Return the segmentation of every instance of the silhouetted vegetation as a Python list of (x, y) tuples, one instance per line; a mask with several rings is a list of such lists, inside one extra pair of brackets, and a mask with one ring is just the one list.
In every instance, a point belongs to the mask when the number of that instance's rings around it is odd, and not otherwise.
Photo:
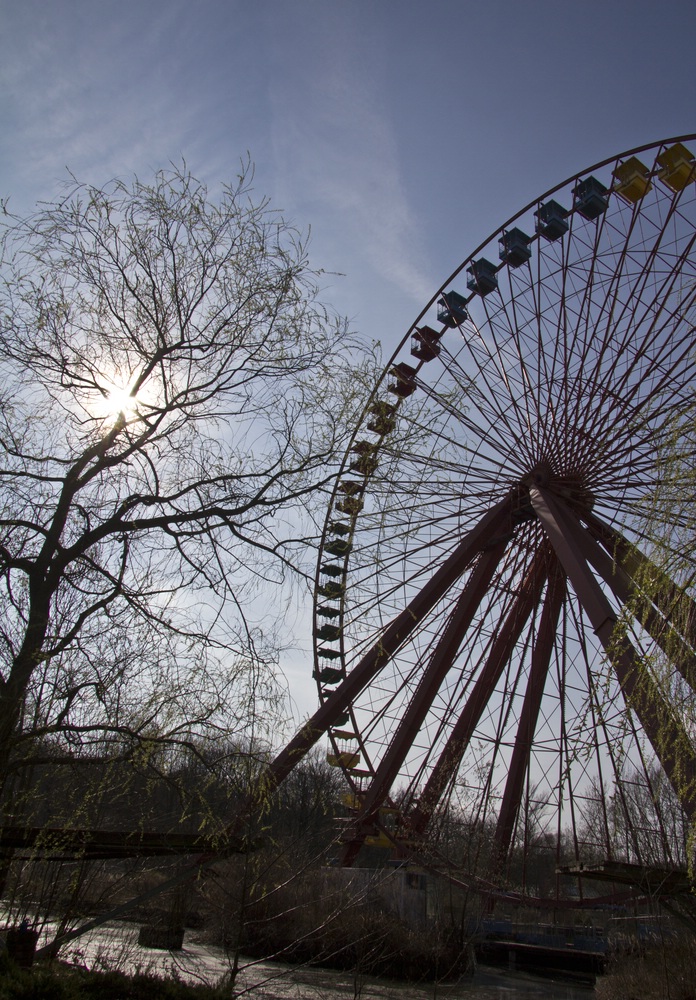
[(598, 1000), (688, 1000), (696, 999), (696, 942), (692, 936), (685, 936), (677, 941), (668, 941), (640, 953), (617, 956), (611, 963), (606, 974), (598, 979), (595, 994)]

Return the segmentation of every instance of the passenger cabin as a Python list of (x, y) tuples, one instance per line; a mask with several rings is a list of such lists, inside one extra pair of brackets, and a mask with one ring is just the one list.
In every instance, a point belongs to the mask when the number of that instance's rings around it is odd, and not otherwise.
[(335, 521), (330, 524), (328, 529), (332, 534), (336, 534), (342, 536), (350, 533), (351, 529), (350, 525), (344, 522), (339, 522)]
[(397, 409), (396, 405), (381, 401), (377, 401), (370, 406), (368, 411), (373, 419), (367, 423), (367, 429), (381, 436), (383, 436), (391, 432), (395, 426), (395, 416)]
[(567, 220), (568, 211), (553, 199), (541, 205), (535, 214), (536, 220), (536, 231), (547, 240), (554, 241), (562, 237), (570, 229)]
[(375, 829), (375, 832), (365, 836), (364, 842), (365, 846), (382, 848), (386, 849), (393, 848), (395, 845), (393, 840), (384, 831)]
[(327, 753), (327, 763), (331, 766), (349, 769), (355, 768), (360, 761), (360, 754), (356, 752), (345, 751), (337, 754)]
[(496, 289), (498, 285), (497, 272), (497, 267), (485, 258), (481, 258), (471, 263), (473, 264), (466, 270), (469, 277), (467, 281), (467, 288), (483, 297)]
[(503, 232), (503, 236), (499, 241), (499, 255), (500, 259), (511, 267), (516, 268), (527, 262), (531, 257), (532, 252), (529, 246), (532, 238), (518, 228), (514, 228)]
[(319, 647), (316, 654), (326, 659), (333, 660), (339, 658), (342, 654), (340, 650), (337, 650), (330, 647)]
[(324, 574), (331, 577), (340, 577), (343, 573), (343, 569), (341, 566), (334, 564), (321, 564), (320, 571)]
[(468, 319), (468, 313), (466, 299), (455, 291), (451, 291), (443, 294), (442, 298), (438, 300), (437, 304), (438, 308), (437, 317), (439, 322), (443, 323), (446, 327), (451, 328), (458, 326)]
[(680, 143), (676, 143), (658, 155), (657, 162), (661, 168), (658, 173), (658, 178), (671, 189), (676, 192), (682, 191), (688, 184), (696, 178), (696, 166), (693, 155), (687, 147)]
[[(361, 493), (364, 488), (363, 482), (348, 480), (344, 480), (339, 483), (338, 488), (341, 492), (349, 496), (354, 496)], [(343, 531), (338, 533), (344, 533)]]
[(335, 641), (339, 639), (342, 633), (342, 629), (338, 626), (329, 623), (325, 623), (319, 628), (315, 629), (315, 638), (325, 641)]
[(350, 451), (361, 456), (366, 454), (370, 455), (376, 453), (378, 449), (378, 445), (376, 443), (369, 441), (361, 440), (354, 443), (351, 447)]
[(358, 496), (348, 496), (343, 500), (336, 503), (336, 511), (352, 516), (357, 515), (362, 509), (364, 505), (362, 499)]
[(388, 391), (402, 398), (408, 397), (416, 390), (417, 386), (415, 381), (416, 369), (406, 363), (402, 362), (393, 366), (389, 374), (394, 377), (396, 381), (388, 384)]
[(340, 609), (324, 605), (322, 606), (318, 606), (316, 610), (317, 614), (323, 617), (330, 618), (334, 618), (340, 616)]
[(335, 739), (346, 740), (346, 741), (357, 740), (357, 737), (355, 732), (348, 730), (349, 731), (338, 729), (332, 729), (331, 734)]
[(341, 795), (341, 803), (347, 808), (353, 811), (360, 811), (362, 804), (361, 795), (353, 791), (346, 792)]
[(366, 846), (390, 849), (395, 846), (394, 839), (389, 835), (395, 833), (396, 818), (398, 817), (398, 810), (390, 807), (381, 807), (378, 811), (375, 824), (372, 830), (365, 838), (364, 842)]
[(435, 359), (440, 354), (440, 348), (439, 341), (442, 335), (441, 331), (438, 332), (427, 326), (416, 329), (412, 337), (411, 344), (411, 355), (425, 362)]
[(340, 682), (343, 678), (343, 672), (339, 669), (331, 667), (325, 667), (320, 670), (318, 674), (318, 678), (321, 683), (335, 684)]
[(365, 476), (369, 476), (374, 472), (378, 465), (378, 458), (374, 455), (364, 454), (349, 464), (350, 470)]
[(344, 539), (339, 538), (330, 540), (325, 546), (325, 551), (333, 555), (340, 556), (344, 556), (350, 553), (352, 546), (350, 542)]
[(594, 220), (604, 213), (608, 206), (608, 189), (597, 179), (593, 176), (589, 176), (578, 183), (574, 189), (574, 195), (575, 201), (574, 206), (582, 217), (588, 220)]
[(648, 168), (636, 157), (631, 157), (615, 168), (613, 175), (616, 181), (615, 188), (617, 194), (630, 204), (636, 204), (652, 187)]
[(384, 436), (392, 432), (396, 423), (394, 417), (384, 416), (378, 416), (367, 422), (367, 429), (380, 436)]

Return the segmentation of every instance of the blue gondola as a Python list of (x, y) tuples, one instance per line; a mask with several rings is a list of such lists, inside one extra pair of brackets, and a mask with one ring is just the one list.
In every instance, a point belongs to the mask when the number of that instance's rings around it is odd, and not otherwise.
[(555, 241), (564, 235), (570, 229), (567, 220), (568, 211), (554, 200), (551, 200), (541, 206), (535, 214), (537, 220), (536, 231), (549, 241)]
[(468, 319), (468, 312), (466, 306), (466, 300), (454, 290), (443, 294), (442, 298), (437, 301), (438, 311), (437, 315), (438, 321), (450, 328), (454, 328), (464, 322)]
[(511, 267), (516, 268), (527, 262), (531, 257), (532, 252), (529, 245), (532, 238), (518, 228), (514, 228), (503, 232), (503, 236), (499, 239), (499, 255), (500, 259)]
[(575, 208), (585, 219), (592, 220), (596, 219), (606, 211), (608, 206), (608, 189), (594, 177), (590, 176), (579, 182), (574, 189)]
[(496, 289), (498, 285), (496, 266), (485, 258), (481, 258), (471, 263), (473, 264), (466, 270), (469, 277), (467, 281), (467, 287), (478, 294), (483, 297)]

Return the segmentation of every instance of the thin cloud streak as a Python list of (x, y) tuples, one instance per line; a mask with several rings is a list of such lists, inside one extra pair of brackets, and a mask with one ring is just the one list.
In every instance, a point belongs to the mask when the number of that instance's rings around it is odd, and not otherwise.
[[(172, 15), (165, 11), (142, 32), (132, 21), (121, 21), (114, 12), (96, 36), (89, 24), (64, 23), (31, 4), (28, 11), (15, 13), (14, 30), (29, 37), (25, 47), (5, 53), (0, 71), (0, 83), (11, 100), (13, 141), (11, 149), (5, 149), (6, 175), (21, 177), (22, 186), (40, 196), (50, 195), (54, 183), (67, 178), (66, 167), (82, 178), (101, 184), (110, 176), (128, 176), (145, 165), (162, 166), (186, 145), (183, 140), (195, 121), (195, 111), (153, 75), (153, 42), (166, 34)], [(35, 29), (29, 34), (23, 21), (37, 17)]]
[[(402, 177), (394, 129), (381, 100), (377, 80), (352, 70), (345, 59), (313, 67), (311, 79), (296, 75), (291, 87), (274, 86), (271, 90), (272, 139), (279, 175), (283, 177), (283, 198), (304, 191), (301, 206), (304, 219), (332, 219), (332, 257), (342, 263), (355, 259), (378, 277), (391, 283), (414, 304), (421, 305), (431, 296), (434, 284), (427, 272), (420, 249), (419, 226), (410, 208)], [(320, 87), (315, 86), (317, 75), (323, 81)]]

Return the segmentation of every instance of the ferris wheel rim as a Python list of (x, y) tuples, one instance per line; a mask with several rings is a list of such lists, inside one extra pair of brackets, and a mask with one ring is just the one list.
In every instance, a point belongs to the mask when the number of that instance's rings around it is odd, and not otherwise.
[(601, 160), (570, 176), (533, 199), (495, 230), (484, 240), (462, 261), (442, 284), (416, 318), (394, 351), (385, 369), (395, 360), (420, 322), (442, 293), (485, 248), (493, 243), (497, 236), (537, 206), (559, 191), (570, 186), (577, 180), (609, 165), (658, 147), (667, 147), (677, 143), (696, 142), (696, 133), (689, 133), (637, 146)]

